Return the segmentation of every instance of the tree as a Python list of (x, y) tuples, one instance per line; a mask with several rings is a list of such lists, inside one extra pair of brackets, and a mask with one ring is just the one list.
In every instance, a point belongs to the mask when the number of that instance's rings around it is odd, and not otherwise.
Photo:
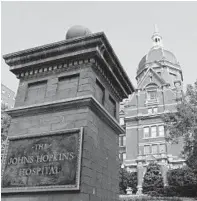
[(3, 156), (5, 146), (6, 138), (7, 140), (8, 131), (9, 125), (10, 127), (11, 117), (6, 113), (6, 109), (8, 109), (8, 107), (4, 104), (2, 102), (1, 107), (1, 153)]
[(196, 193), (197, 185), (197, 175), (195, 175), (191, 168), (187, 167), (184, 167), (184, 168), (169, 170), (167, 174), (168, 182), (169, 185), (166, 192), (166, 195), (170, 196), (172, 195), (188, 197), (192, 197), (197, 196), (197, 191)]
[(147, 168), (146, 172), (144, 176), (144, 180), (142, 186), (143, 192), (144, 194), (157, 195), (161, 194), (163, 190), (164, 186), (163, 178), (160, 170), (160, 166), (156, 163), (152, 162), (147, 166)]
[(184, 140), (184, 146), (183, 151), (185, 158), (186, 156), (187, 163), (191, 168), (197, 171), (197, 79), (193, 86), (189, 84), (187, 87), (186, 92), (181, 102), (177, 103), (177, 112), (172, 113), (168, 113), (163, 116), (163, 118), (168, 134), (167, 140), (173, 142), (177, 142), (181, 136)]
[(126, 189), (129, 187), (131, 187), (133, 191), (134, 195), (137, 191), (137, 172), (128, 172), (125, 167), (121, 167), (120, 165), (119, 174), (119, 188), (120, 194), (126, 194)]
[(128, 172), (127, 183), (127, 187), (131, 187), (134, 195), (135, 193), (136, 195), (137, 189), (137, 172), (130, 172), (129, 174)]
[(122, 168), (120, 164), (119, 171), (119, 188), (120, 194), (126, 194), (127, 184), (127, 179), (128, 173), (124, 167), (123, 166)]

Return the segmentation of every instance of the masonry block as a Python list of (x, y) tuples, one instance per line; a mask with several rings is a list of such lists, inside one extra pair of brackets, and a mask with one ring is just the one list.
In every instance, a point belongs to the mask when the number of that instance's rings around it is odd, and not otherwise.
[[(45, 175), (44, 169), (41, 169), (44, 179), (31, 188), (29, 182), (24, 188), (20, 186), (11, 192), (5, 191), (2, 197), (2, 201), (15, 201), (19, 200), (36, 201), (118, 201), (118, 168), (119, 164), (118, 157), (118, 135), (124, 132), (117, 121), (118, 117), (119, 103), (122, 99), (127, 97), (134, 89), (117, 58), (108, 41), (103, 33), (99, 33), (94, 35), (90, 35), (80, 38), (67, 40), (36, 48), (22, 51), (4, 56), (6, 63), (10, 66), (13, 73), (18, 75), (20, 82), (17, 95), (15, 108), (8, 113), (12, 116), (12, 120), (9, 130), (8, 136), (17, 136), (35, 140), (39, 137), (55, 135), (55, 137), (48, 146), (47, 142), (52, 138), (46, 137), (46, 145), (40, 144), (31, 145), (30, 149), (35, 149), (41, 154), (41, 149), (46, 149), (43, 156), (45, 159), (44, 163), (38, 165), (50, 168), (49, 175)], [(62, 154), (58, 155), (59, 159), (71, 160), (63, 169), (68, 172), (62, 175), (70, 182), (69, 178), (79, 174), (79, 178), (75, 178), (78, 182), (75, 187), (64, 187), (61, 191), (55, 182), (52, 187), (44, 183), (53, 181), (51, 174), (57, 174), (57, 179), (62, 173), (62, 169), (51, 169), (56, 163), (51, 162), (49, 167), (47, 162), (53, 142), (58, 139), (58, 134), (61, 133), (61, 143), (66, 143), (60, 148), (63, 150), (67, 147), (66, 153), (70, 153), (70, 155)], [(78, 129), (83, 130), (82, 138), (79, 144), (75, 145), (74, 138), (70, 138), (71, 134), (65, 135), (69, 132), (73, 132)], [(75, 156), (75, 152), (69, 152), (73, 147), (79, 146), (77, 150), (82, 149), (81, 154), (77, 159), (78, 165), (71, 163)], [(37, 168), (37, 172), (30, 169), (21, 171), (26, 175), (29, 181), (30, 173), (36, 173), (35, 179), (40, 176)], [(29, 168), (29, 164), (32, 158), (28, 157), (26, 166)], [(110, 67), (112, 63), (115, 66), (113, 74)], [(79, 172), (73, 173), (75, 167), (79, 167)], [(52, 150), (50, 157), (56, 158)], [(69, 143), (65, 142), (66, 137), (68, 137)], [(17, 160), (11, 158), (10, 163)], [(32, 161), (31, 165), (37, 167)], [(101, 54), (101, 52), (107, 52), (107, 54)], [(24, 146), (21, 144), (18, 149)], [(71, 174), (67, 178), (66, 174)]]

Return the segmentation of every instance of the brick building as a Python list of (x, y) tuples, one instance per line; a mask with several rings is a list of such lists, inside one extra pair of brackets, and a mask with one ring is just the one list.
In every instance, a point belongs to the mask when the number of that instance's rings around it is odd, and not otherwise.
[(137, 81), (137, 88), (133, 94), (121, 104), (120, 111), (120, 124), (126, 128), (126, 135), (122, 134), (119, 139), (119, 143), (120, 147), (119, 156), (123, 163), (129, 171), (138, 171), (138, 190), (141, 191), (143, 176), (145, 173), (147, 164), (151, 161), (156, 161), (162, 165), (162, 171), (164, 178), (164, 183), (166, 184), (166, 176), (167, 169), (181, 167), (184, 163), (184, 159), (180, 156), (182, 145), (181, 141), (177, 144), (171, 144), (166, 142), (165, 138), (166, 134), (164, 124), (161, 117), (166, 112), (172, 112), (176, 110), (177, 101), (182, 97), (182, 85), (183, 79), (181, 67), (173, 53), (163, 48), (162, 42), (162, 38), (156, 27), (152, 37), (153, 46), (148, 53), (141, 60), (138, 67), (136, 79)]
[(9, 107), (7, 108), (12, 108), (14, 107), (15, 99), (15, 94), (12, 90), (5, 86), (6, 85), (1, 84), (1, 103), (5, 104), (5, 105)]

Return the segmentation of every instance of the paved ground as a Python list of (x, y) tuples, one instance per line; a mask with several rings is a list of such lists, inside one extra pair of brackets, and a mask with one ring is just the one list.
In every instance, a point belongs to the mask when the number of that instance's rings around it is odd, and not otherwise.
[[(132, 198), (136, 198), (135, 197), (137, 198), (139, 196), (135, 195), (120, 195), (119, 197), (123, 199), (120, 199), (120, 201), (125, 200), (126, 201)], [(197, 201), (197, 198), (186, 198), (182, 197), (181, 199), (184, 201)], [(155, 199), (154, 198), (154, 200), (155, 200)]]

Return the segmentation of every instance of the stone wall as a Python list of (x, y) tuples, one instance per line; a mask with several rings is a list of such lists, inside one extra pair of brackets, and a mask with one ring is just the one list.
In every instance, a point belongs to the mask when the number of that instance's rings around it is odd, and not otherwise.
[(51, 113), (40, 114), (31, 116), (19, 117), (13, 118), (9, 131), (9, 135), (12, 136), (28, 134), (37, 134), (41, 133), (82, 127), (84, 128), (83, 151), (82, 156), (81, 179), (81, 184), (80, 193), (75, 193), (61, 192), (60, 194), (52, 193), (51, 197), (45, 196), (42, 197), (42, 193), (38, 196), (34, 194), (28, 194), (28, 196), (20, 195), (15, 195), (12, 199), (11, 194), (7, 197), (2, 196), (2, 200), (17, 200), (24, 201), (28, 199), (32, 201), (45, 200), (43, 201), (54, 200), (52, 201), (61, 200), (81, 200), (85, 201), (102, 200), (111, 201), (111, 198), (116, 201), (118, 193), (118, 146), (113, 146), (118, 143), (118, 134), (117, 136), (112, 128), (111, 128), (92, 111), (87, 107), (83, 108), (66, 110), (64, 111), (58, 111)]
[[(113, 103), (115, 103), (115, 110), (119, 112), (118, 98), (114, 94), (106, 82), (105, 78), (99, 74), (97, 75), (94, 69), (94, 64), (89, 63), (85, 65), (80, 65), (76, 67), (78, 70), (66, 72), (57, 72), (53, 74), (43, 74), (42, 76), (29, 78), (30, 79), (21, 79), (19, 85), (18, 91), (17, 93), (15, 107), (26, 106), (34, 104), (43, 103), (51, 101), (61, 100), (62, 99), (71, 98), (88, 95), (93, 95), (107, 110), (111, 115), (118, 119), (119, 115), (118, 112), (114, 113), (113, 110)], [(99, 93), (99, 89), (98, 85), (104, 88), (104, 93), (103, 102), (100, 101), (101, 96), (101, 89)]]

